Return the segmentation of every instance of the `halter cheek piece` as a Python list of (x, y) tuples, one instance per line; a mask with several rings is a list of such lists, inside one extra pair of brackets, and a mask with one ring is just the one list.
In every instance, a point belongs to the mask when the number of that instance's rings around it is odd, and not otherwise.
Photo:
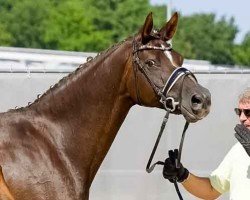
[[(162, 134), (164, 130), (169, 117), (170, 112), (174, 112), (177, 108), (181, 106), (182, 94), (184, 79), (187, 76), (191, 76), (196, 83), (197, 81), (196, 77), (187, 69), (183, 67), (179, 67), (174, 70), (164, 85), (163, 89), (158, 88), (150, 78), (145, 69), (145, 65), (140, 61), (138, 54), (139, 51), (147, 50), (151, 50), (170, 51), (172, 48), (170, 44), (169, 47), (162, 47), (164, 46), (159, 47), (148, 45), (142, 45), (138, 48), (134, 38), (133, 43), (133, 61), (135, 65), (134, 70), (136, 89), (136, 93), (139, 104), (141, 104), (139, 90), (137, 86), (137, 74), (138, 68), (144, 75), (152, 87), (155, 93), (160, 97), (160, 101), (163, 105), (166, 111), (167, 111), (162, 123), (158, 136), (150, 156), (146, 168), (147, 173), (151, 173), (156, 165), (164, 165), (164, 161), (159, 161), (151, 165), (154, 156), (161, 138)], [(183, 145), (186, 131), (190, 123), (186, 121), (182, 134), (181, 140), (179, 146), (179, 151), (178, 156), (176, 162), (176, 168), (180, 168), (180, 163)], [(179, 95), (179, 102), (174, 99), (174, 98), (168, 95), (170, 91), (176, 83), (182, 76), (182, 82)], [(180, 200), (184, 200), (183, 199), (179, 190), (178, 185), (176, 180), (174, 180), (174, 185), (177, 193)]]

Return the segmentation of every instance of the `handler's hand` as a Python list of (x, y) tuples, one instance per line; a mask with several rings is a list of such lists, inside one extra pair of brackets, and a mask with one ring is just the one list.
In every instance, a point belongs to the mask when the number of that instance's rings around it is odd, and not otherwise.
[(175, 151), (171, 150), (169, 152), (169, 158), (166, 159), (164, 164), (163, 171), (163, 177), (173, 183), (175, 180), (179, 182), (183, 182), (188, 177), (189, 173), (189, 172), (186, 168), (185, 169), (181, 163), (179, 168), (176, 167), (176, 164), (178, 156), (178, 149), (173, 150)]
[(236, 139), (240, 142), (246, 151), (249, 156), (250, 156), (250, 131), (247, 127), (242, 124), (237, 124), (234, 129), (236, 131), (235, 135)]

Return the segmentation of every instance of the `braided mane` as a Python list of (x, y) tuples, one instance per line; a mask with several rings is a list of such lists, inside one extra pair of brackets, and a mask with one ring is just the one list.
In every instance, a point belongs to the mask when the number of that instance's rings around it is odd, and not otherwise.
[(66, 76), (61, 79), (55, 84), (49, 87), (42, 95), (38, 94), (36, 100), (35, 98), (34, 102), (29, 102), (27, 106), (25, 107), (15, 107), (15, 109), (11, 109), (7, 111), (15, 111), (19, 110), (20, 111), (24, 109), (29, 107), (34, 104), (40, 102), (41, 99), (45, 97), (48, 93), (52, 92), (54, 89), (58, 88), (63, 85), (68, 81), (79, 74), (83, 69), (86, 69), (86, 67), (90, 67), (98, 60), (108, 57), (106, 56), (112, 53), (118, 48), (120, 47), (120, 45), (127, 41), (131, 39), (133, 37), (128, 37), (128, 38), (111, 46), (107, 49), (103, 51), (98, 53), (94, 58), (92, 57), (88, 57), (86, 62), (82, 64), (81, 64), (72, 72), (71, 72)]

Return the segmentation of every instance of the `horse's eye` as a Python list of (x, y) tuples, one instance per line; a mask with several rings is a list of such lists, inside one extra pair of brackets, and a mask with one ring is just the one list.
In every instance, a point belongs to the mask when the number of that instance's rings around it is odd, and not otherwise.
[(157, 63), (153, 60), (150, 59), (145, 62), (148, 66), (153, 66)]

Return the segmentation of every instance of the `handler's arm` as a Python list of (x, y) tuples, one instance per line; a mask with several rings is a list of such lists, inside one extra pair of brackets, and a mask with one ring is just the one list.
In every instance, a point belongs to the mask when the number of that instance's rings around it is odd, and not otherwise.
[(209, 178), (203, 177), (199, 177), (189, 173), (189, 175), (188, 177), (182, 184), (186, 190), (195, 196), (205, 200), (210, 200), (218, 198), (221, 194), (218, 191), (213, 188), (210, 182)]

